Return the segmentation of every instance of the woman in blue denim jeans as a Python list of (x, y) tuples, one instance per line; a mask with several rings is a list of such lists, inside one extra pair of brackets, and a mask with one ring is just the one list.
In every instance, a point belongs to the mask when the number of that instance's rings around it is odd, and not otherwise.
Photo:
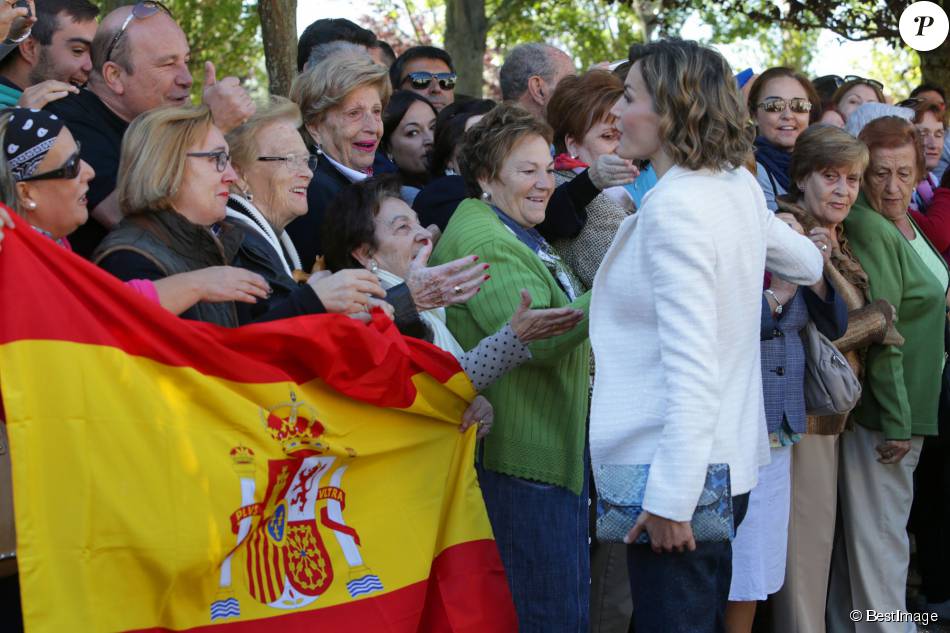
[(822, 258), (817, 247), (770, 213), (754, 176), (742, 167), (753, 146), (747, 111), (727, 63), (719, 53), (694, 42), (668, 40), (632, 47), (623, 96), (613, 108), (622, 134), (618, 155), (627, 159), (649, 159), (659, 178), (637, 213), (623, 222), (595, 278), (591, 303), (591, 336), (597, 364), (590, 429), (591, 454), (596, 479), (601, 466), (620, 466), (636, 474), (649, 464), (641, 513), (624, 540), (632, 544), (644, 532), (651, 542), (626, 548), (637, 632), (710, 633), (722, 631), (731, 574), (730, 542), (696, 542), (691, 524), (711, 463), (729, 466), (734, 524), (740, 523), (760, 465), (769, 459), (763, 412), (759, 343), (762, 270), (767, 267), (794, 283), (811, 285), (821, 277)]

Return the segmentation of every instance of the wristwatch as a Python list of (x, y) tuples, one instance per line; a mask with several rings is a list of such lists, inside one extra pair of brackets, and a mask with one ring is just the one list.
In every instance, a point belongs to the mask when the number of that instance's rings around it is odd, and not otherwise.
[(783, 311), (783, 305), (779, 300), (776, 294), (770, 289), (765, 289), (764, 293), (768, 295), (773, 299), (774, 299), (776, 303), (776, 307), (774, 311), (776, 315), (781, 315)]

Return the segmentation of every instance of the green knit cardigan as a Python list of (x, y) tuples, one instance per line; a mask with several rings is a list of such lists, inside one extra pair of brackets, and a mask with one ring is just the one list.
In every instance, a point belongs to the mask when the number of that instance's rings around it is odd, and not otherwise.
[[(886, 440), (908, 440), (913, 435), (936, 435), (938, 407), (944, 354), (944, 335), (946, 319), (946, 291), (893, 223), (874, 211), (862, 192), (844, 222), (844, 230), (854, 254), (867, 274), (871, 300), (885, 299), (895, 307), (897, 314), (896, 328), (905, 339), (904, 346), (874, 344), (868, 349), (862, 398), (851, 417), (866, 428), (882, 431)], [(928, 239), (914, 223), (918, 239)]]
[[(532, 359), (495, 382), (484, 393), (494, 407), (494, 426), (484, 441), (483, 466), (499, 473), (561, 486), (579, 495), (583, 485), (586, 444), (586, 424), (589, 402), (589, 358), (588, 321), (586, 317), (572, 330), (560, 336), (530, 343)], [(535, 308), (571, 306), (588, 312), (590, 293), (584, 294), (572, 304), (538, 256), (515, 236), (485, 203), (467, 198), (455, 211), (431, 258), (433, 266), (475, 253), (492, 266), (488, 271), (491, 277), (468, 303), (447, 309), (447, 325), (463, 348), (469, 350), (486, 336), (494, 333), (511, 319), (520, 302), (520, 288), (530, 290)]]

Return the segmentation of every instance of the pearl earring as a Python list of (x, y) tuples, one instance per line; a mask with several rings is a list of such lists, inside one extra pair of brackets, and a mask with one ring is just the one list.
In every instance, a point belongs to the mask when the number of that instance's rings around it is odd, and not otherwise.
[(324, 154), (324, 152), (322, 148), (322, 144), (318, 143), (316, 145), (316, 154), (319, 156)]
[(378, 272), (378, 266), (377, 262), (373, 259), (371, 259), (369, 263), (370, 269), (370, 271), (374, 274)]
[(487, 191), (483, 191), (481, 195), (481, 199), (486, 202), (490, 202), (492, 198), (491, 193)]
[(28, 208), (34, 209), (37, 206), (35, 201), (29, 201), (27, 204)]

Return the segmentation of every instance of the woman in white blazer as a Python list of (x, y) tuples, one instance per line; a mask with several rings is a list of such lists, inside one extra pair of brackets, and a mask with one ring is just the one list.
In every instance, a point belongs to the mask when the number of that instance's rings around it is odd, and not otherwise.
[(651, 544), (627, 547), (636, 630), (699, 633), (721, 631), (731, 576), (730, 542), (696, 543), (690, 524), (711, 463), (729, 465), (735, 525), (741, 521), (760, 465), (768, 460), (761, 377), (759, 336), (763, 267), (796, 284), (811, 285), (822, 275), (822, 257), (813, 243), (773, 217), (754, 176), (741, 166), (752, 150), (752, 130), (746, 125), (749, 117), (727, 62), (715, 51), (690, 41), (666, 40), (630, 48), (631, 67), (622, 97), (613, 108), (622, 136), (618, 154), (626, 159), (649, 159), (660, 179), (637, 213), (624, 221), (594, 281), (590, 334), (598, 365), (589, 433), (595, 481), (603, 465), (650, 465), (641, 515), (624, 540), (631, 544), (645, 531)]

